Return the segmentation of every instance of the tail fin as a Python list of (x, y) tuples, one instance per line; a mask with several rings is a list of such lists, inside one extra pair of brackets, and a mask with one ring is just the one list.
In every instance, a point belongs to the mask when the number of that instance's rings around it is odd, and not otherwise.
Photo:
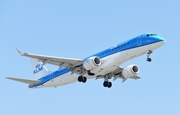
[(32, 58), (30, 58), (31, 63), (33, 72), (35, 79), (38, 79), (48, 74), (50, 74), (50, 70), (49, 72), (48, 69), (43, 65), (41, 65), (43, 64), (36, 59)]

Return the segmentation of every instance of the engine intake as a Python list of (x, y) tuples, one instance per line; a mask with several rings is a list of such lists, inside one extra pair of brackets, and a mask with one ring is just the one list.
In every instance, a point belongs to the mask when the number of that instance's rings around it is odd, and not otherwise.
[(139, 73), (139, 69), (138, 66), (134, 65), (129, 65), (131, 66), (127, 66), (127, 67), (123, 69), (122, 73), (123, 77), (128, 78), (134, 77), (135, 76)]
[(101, 61), (99, 57), (95, 56), (88, 58), (83, 64), (84, 68), (87, 70), (91, 70), (101, 65)]

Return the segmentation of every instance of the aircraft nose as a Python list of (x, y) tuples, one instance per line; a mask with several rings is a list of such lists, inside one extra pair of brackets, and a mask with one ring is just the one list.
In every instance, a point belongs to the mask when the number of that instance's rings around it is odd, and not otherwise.
[(165, 42), (165, 39), (162, 37), (158, 36), (157, 38), (160, 42), (161, 41)]
[(159, 36), (153, 36), (153, 38), (156, 43), (157, 44), (154, 44), (155, 47), (159, 47), (163, 45), (164, 43), (165, 45), (165, 41), (166, 42), (164, 38)]
[(166, 42), (164, 38), (159, 36), (156, 36), (155, 39), (160, 42), (162, 43), (162, 45)]

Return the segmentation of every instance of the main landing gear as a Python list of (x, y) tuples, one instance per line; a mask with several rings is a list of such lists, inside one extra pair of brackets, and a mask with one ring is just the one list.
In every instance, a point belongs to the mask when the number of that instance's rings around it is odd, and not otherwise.
[[(87, 80), (87, 78), (81, 75), (81, 76), (78, 77), (78, 81), (81, 82), (85, 83)], [(90, 70), (88, 70), (86, 71), (89, 76), (94, 76), (95, 74), (93, 72), (92, 74)], [(83, 73), (82, 71), (81, 73)]]
[(107, 80), (110, 79), (112, 75), (113, 74), (107, 74), (106, 76), (105, 74), (103, 86), (106, 87), (111, 88), (112, 87), (112, 83)]
[(148, 50), (147, 55), (147, 61), (150, 62), (153, 60), (150, 58), (150, 54), (152, 54), (152, 51), (150, 50)]
[(79, 82), (85, 83), (87, 80), (87, 78), (82, 76), (79, 76), (78, 79)]
[(112, 83), (108, 81), (104, 81), (103, 86), (106, 87), (111, 88), (112, 87)]

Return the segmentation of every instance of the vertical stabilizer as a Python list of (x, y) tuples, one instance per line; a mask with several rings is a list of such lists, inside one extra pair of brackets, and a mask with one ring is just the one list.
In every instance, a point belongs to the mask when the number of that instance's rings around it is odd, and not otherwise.
[(32, 67), (32, 70), (34, 71), (32, 71), (34, 75), (35, 79), (38, 79), (46, 75), (50, 74), (50, 73), (47, 68), (43, 65), (41, 65), (43, 64), (36, 59), (32, 58), (30, 58), (31, 63)]

